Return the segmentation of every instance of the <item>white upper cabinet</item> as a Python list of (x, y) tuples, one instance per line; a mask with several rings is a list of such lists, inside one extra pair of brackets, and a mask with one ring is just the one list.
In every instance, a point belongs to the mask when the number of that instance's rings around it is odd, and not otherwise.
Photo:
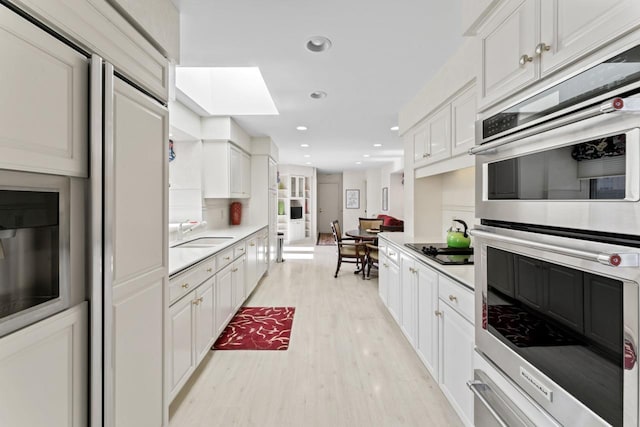
[(640, 26), (640, 3), (636, 0), (509, 0), (487, 20), (486, 24), (479, 32), (482, 50), (480, 107), (484, 108), (563, 68), (620, 36)]
[(227, 141), (204, 141), (203, 146), (203, 197), (208, 198), (246, 198), (250, 197), (251, 182), (251, 159), (249, 155), (234, 145)]
[(3, 54), (2, 83), (0, 94), (0, 168), (86, 177), (88, 173), (87, 148), (88, 124), (88, 65), (87, 58), (6, 8), (0, 6), (0, 50)]
[(536, 47), (536, 53), (540, 55), (540, 60), (543, 76), (556, 70), (568, 63), (597, 48), (604, 43), (640, 25), (640, 3), (636, 0), (558, 0), (550, 1), (540, 1), (541, 15), (541, 36)]
[(426, 121), (419, 125), (412, 135), (414, 148), (414, 162), (422, 164), (426, 164), (438, 161), (451, 156), (451, 107), (448, 103), (429, 116)]
[(476, 92), (472, 86), (462, 92), (459, 96), (454, 99), (451, 104), (452, 133), (451, 142), (451, 155), (453, 156), (466, 153), (469, 149), (473, 147), (475, 143), (476, 98)]
[(536, 0), (520, 0), (509, 2), (490, 19), (483, 31), (479, 34), (482, 52), (481, 75), (481, 99), (487, 104), (518, 90), (535, 81), (538, 77), (538, 69), (533, 62), (536, 43)]

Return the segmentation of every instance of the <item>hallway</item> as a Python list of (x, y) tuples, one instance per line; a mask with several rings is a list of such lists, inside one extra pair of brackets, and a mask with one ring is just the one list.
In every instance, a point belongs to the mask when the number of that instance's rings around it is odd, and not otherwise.
[(294, 306), (296, 310), (289, 349), (285, 351), (211, 351), (170, 407), (170, 427), (229, 426), (344, 426), (354, 427), (385, 426), (457, 426), (461, 423), (380, 300), (377, 293), (377, 279), (365, 280), (353, 274), (353, 265), (344, 264), (337, 279), (332, 278), (335, 267), (335, 247), (307, 245), (289, 246), (285, 251), (285, 262), (273, 265), (269, 275), (263, 279), (245, 306)]

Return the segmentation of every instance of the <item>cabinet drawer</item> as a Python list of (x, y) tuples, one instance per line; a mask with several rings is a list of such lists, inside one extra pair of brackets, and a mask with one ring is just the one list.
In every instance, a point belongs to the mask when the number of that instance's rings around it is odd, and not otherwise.
[[(245, 250), (246, 250), (244, 241), (243, 243), (238, 245), (234, 246), (234, 254), (233, 252), (234, 259), (239, 257), (245, 254)], [(253, 244), (255, 247), (255, 241), (253, 242), (247, 242), (247, 244)]]
[(170, 304), (179, 299), (186, 294), (194, 289), (207, 279), (216, 273), (216, 256), (212, 256), (174, 277), (170, 279), (169, 290)]
[(233, 261), (234, 257), (235, 247), (231, 247), (221, 252), (217, 255), (217, 268), (218, 272), (220, 270)]
[(389, 245), (387, 248), (386, 254), (387, 254), (388, 261), (396, 265), (398, 265), (400, 252), (396, 247)]
[(445, 276), (443, 275), (439, 275), (439, 298), (454, 309), (460, 314), (472, 323), (474, 322), (474, 296), (473, 292)]

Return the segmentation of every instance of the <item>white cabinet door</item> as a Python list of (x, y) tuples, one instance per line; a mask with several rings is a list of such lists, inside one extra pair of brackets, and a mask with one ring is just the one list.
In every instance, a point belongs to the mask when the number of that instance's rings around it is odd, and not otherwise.
[(243, 303), (245, 299), (245, 254), (233, 262), (232, 267), (232, 305), (231, 316), (233, 316)]
[(440, 386), (443, 392), (465, 424), (469, 426), (473, 426), (473, 395), (465, 383), (473, 379), (474, 326), (440, 299), (439, 305), (441, 316), (440, 345)]
[(451, 146), (451, 155), (465, 154), (468, 150), (474, 146), (475, 140), (476, 101), (475, 84), (456, 97), (451, 104), (452, 131)]
[(414, 267), (415, 261), (401, 252), (400, 257), (400, 265), (401, 271), (400, 275), (401, 281), (401, 328), (410, 343), (415, 347), (417, 327), (417, 301), (416, 297), (417, 279), (417, 271)]
[(246, 243), (247, 247), (246, 256), (245, 278), (246, 284), (246, 288), (245, 292), (247, 296), (253, 291), (258, 279), (258, 261), (259, 253), (258, 236), (255, 234), (249, 238)]
[(87, 399), (88, 382), (87, 363), (88, 335), (87, 304), (86, 302), (13, 333), (0, 339), (0, 426), (83, 426), (87, 424)]
[(215, 277), (211, 277), (196, 290), (196, 300), (194, 316), (195, 332), (194, 348), (195, 362), (195, 366), (197, 366), (210, 349), (216, 336), (214, 328), (214, 289)]
[(233, 314), (233, 295), (232, 264), (228, 265), (219, 272), (216, 277), (215, 309), (216, 327), (216, 336), (221, 333)]
[(113, 97), (106, 96), (105, 114), (112, 114), (113, 129), (106, 129), (105, 156), (105, 257), (111, 261), (105, 269), (105, 349), (105, 410), (106, 424), (120, 427), (162, 424), (165, 405), (164, 359), (165, 355), (165, 311), (168, 306), (167, 247), (167, 203), (168, 189), (167, 168), (168, 114), (167, 109), (120, 79), (106, 76), (106, 86), (113, 86)]
[[(269, 236), (268, 232), (264, 232), (262, 236), (262, 242), (259, 248), (258, 259), (259, 265), (258, 272), (258, 276), (256, 281), (256, 285), (268, 269), (269, 259)], [(255, 290), (255, 284), (254, 287)]]
[[(591, 52), (608, 41), (640, 25), (640, 3), (636, 0), (587, 0), (540, 1), (541, 11), (541, 36), (538, 42), (546, 46), (540, 46), (540, 60), (543, 76), (554, 71), (586, 54)], [(548, 45), (549, 50), (545, 50)]]
[(243, 197), (243, 188), (242, 184), (243, 172), (243, 154), (240, 150), (233, 146), (230, 146), (230, 151), (229, 155), (230, 161), (229, 165), (230, 183), (230, 193), (231, 197)]
[(379, 295), (382, 301), (387, 308), (388, 306), (388, 302), (389, 276), (389, 261), (386, 254), (379, 250), (379, 262), (380, 268), (379, 268), (378, 291)]
[[(511, 94), (537, 79), (538, 73), (536, 65), (533, 61), (536, 42), (536, 0), (516, 0), (505, 3), (504, 7), (492, 18), (480, 35), (482, 49), (481, 82), (480, 88), (481, 92), (482, 104), (486, 105), (500, 98)], [(522, 58), (523, 64), (519, 64)]]
[(428, 140), (428, 123), (425, 122), (417, 126), (417, 128), (413, 131), (411, 136), (413, 145), (414, 153), (414, 161), (419, 162), (429, 157)]
[(418, 277), (417, 294), (417, 309), (418, 329), (416, 345), (416, 350), (419, 356), (435, 380), (437, 381), (439, 376), (438, 367), (438, 322), (435, 312), (438, 308), (438, 274), (430, 268), (420, 263), (416, 263), (416, 268)]
[(3, 61), (0, 96), (0, 168), (87, 177), (87, 167), (88, 136), (89, 66), (87, 58), (3, 6), (0, 10), (0, 49)]
[(242, 169), (241, 167), (242, 175), (241, 192), (244, 197), (250, 197), (251, 193), (251, 157), (247, 154), (243, 152), (241, 158)]
[(427, 163), (435, 162), (450, 157), (451, 153), (451, 109), (449, 103), (433, 114), (433, 115), (428, 121), (428, 133), (427, 137), (428, 141), (428, 150)]
[(399, 267), (395, 264), (389, 261), (388, 274), (388, 309), (398, 324), (401, 324), (401, 295), (400, 272)]
[(174, 397), (195, 369), (195, 359), (193, 342), (194, 338), (194, 318), (193, 314), (194, 308), (195, 291), (192, 292), (177, 302), (169, 308), (169, 350), (168, 359), (170, 380), (169, 378), (170, 400)]
[(87, 58), (5, 7), (0, 7), (0, 51), (3, 57), (0, 98), (0, 168), (25, 170), (37, 172), (88, 177), (88, 169), (88, 80), (89, 68)]

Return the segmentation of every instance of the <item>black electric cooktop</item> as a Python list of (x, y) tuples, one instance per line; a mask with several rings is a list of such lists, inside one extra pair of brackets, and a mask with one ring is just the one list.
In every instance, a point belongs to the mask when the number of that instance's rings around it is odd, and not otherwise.
[(405, 243), (406, 246), (441, 264), (448, 265), (473, 265), (473, 248), (450, 248), (444, 243)]

